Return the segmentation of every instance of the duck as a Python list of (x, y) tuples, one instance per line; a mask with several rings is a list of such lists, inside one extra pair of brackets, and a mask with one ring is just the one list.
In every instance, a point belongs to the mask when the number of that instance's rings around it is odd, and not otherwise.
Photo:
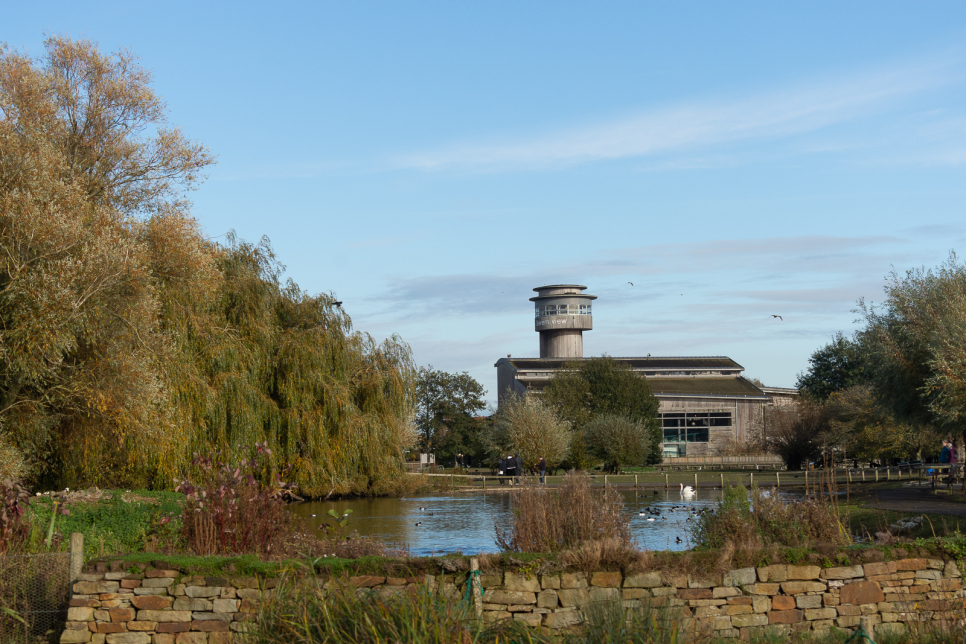
[(655, 521), (655, 519), (654, 517), (650, 517), (646, 519), (646, 521), (651, 522)]
[(421, 522), (416, 522), (418, 523), (415, 523), (416, 528), (417, 527), (421, 526)]
[(676, 538), (676, 543), (681, 544), (679, 543), (683, 543), (683, 541), (679, 536), (677, 537)]
[(420, 512), (421, 511), (425, 511), (426, 508), (424, 507), (419, 507)]

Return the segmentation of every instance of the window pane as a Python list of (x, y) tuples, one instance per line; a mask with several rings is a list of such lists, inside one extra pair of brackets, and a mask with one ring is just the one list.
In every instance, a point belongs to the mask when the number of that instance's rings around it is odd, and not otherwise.
[(728, 427), (732, 424), (730, 418), (711, 418), (711, 427)]
[(678, 428), (664, 428), (664, 442), (672, 442), (679, 440)]

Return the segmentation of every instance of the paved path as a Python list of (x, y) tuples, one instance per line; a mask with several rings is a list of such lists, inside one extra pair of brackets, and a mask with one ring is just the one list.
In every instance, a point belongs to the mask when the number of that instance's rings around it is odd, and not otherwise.
[[(911, 513), (922, 513), (939, 514), (966, 518), (966, 503), (959, 501), (945, 499), (941, 496), (933, 495), (931, 486), (924, 486), (920, 489), (915, 487), (877, 490), (873, 497), (867, 500), (865, 504), (869, 507)], [(952, 493), (960, 497), (961, 493), (958, 490)]]

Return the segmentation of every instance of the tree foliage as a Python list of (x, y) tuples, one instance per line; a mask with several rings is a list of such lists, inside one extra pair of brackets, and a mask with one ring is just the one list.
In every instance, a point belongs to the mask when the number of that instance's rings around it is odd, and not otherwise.
[(412, 440), (413, 371), (408, 347), (395, 337), (378, 346), (368, 335), (352, 331), (350, 318), (326, 295), (310, 296), (280, 277), (283, 270), (266, 242), (216, 244), (205, 238), (191, 214), (185, 192), (196, 187), (213, 159), (208, 150), (167, 125), (165, 105), (150, 87), (151, 77), (128, 52), (104, 56), (92, 42), (56, 37), (46, 40), (46, 54), (37, 61), (5, 48), (0, 51), (0, 445), (13, 446), (33, 482), (54, 485), (167, 485), (186, 468), (194, 452), (220, 451), (235, 459), (257, 443), (268, 444), (274, 456), (269, 471), (291, 464), (293, 478), (307, 494), (374, 491), (401, 472), (400, 450)]
[(495, 461), (509, 453), (518, 454), (523, 460), (524, 470), (535, 471), (540, 457), (545, 458), (549, 470), (554, 470), (567, 457), (572, 435), (572, 430), (567, 422), (559, 418), (555, 410), (537, 398), (509, 396), (502, 401), (496, 426), (488, 435), (486, 439), (491, 461)]
[(660, 445), (663, 439), (657, 420), (659, 404), (645, 378), (633, 372), (630, 367), (608, 356), (576, 361), (552, 379), (544, 391), (544, 398), (564, 420), (569, 421), (576, 432), (571, 452), (570, 465), (583, 468), (589, 464), (588, 458), (592, 449), (583, 430), (586, 425), (595, 415), (607, 414), (623, 416), (646, 427), (651, 438), (646, 459), (648, 463), (661, 462)]
[(848, 388), (861, 382), (863, 378), (863, 366), (860, 342), (848, 339), (839, 331), (831, 342), (815, 351), (809, 359), (810, 366), (807, 372), (799, 374), (796, 385), (802, 394), (818, 401), (825, 401), (834, 393)]
[(603, 461), (605, 465), (610, 471), (619, 474), (623, 465), (642, 465), (653, 447), (653, 433), (645, 423), (632, 420), (624, 416), (611, 414), (601, 414), (591, 419), (584, 428), (584, 434), (592, 454)]
[(420, 436), (420, 446), (424, 451), (437, 454), (437, 462), (450, 462), (458, 454), (472, 454), (476, 463), (484, 450), (480, 441), (480, 434), (486, 423), (474, 417), (476, 413), (485, 408), (486, 404), (483, 398), (486, 392), (482, 385), (467, 373), (449, 373), (435, 369), (431, 365), (418, 369), (416, 384), (416, 423)]

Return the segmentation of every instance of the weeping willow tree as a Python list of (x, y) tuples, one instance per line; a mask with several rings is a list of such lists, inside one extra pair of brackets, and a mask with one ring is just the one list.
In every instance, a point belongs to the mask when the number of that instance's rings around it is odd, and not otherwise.
[(220, 246), (207, 240), (190, 214), (185, 191), (195, 188), (213, 159), (206, 149), (165, 125), (165, 106), (150, 88), (150, 77), (129, 54), (102, 55), (91, 42), (48, 38), (45, 55), (39, 61), (0, 47), (0, 458), (0, 469), (23, 472), (36, 485), (170, 485), (197, 453), (241, 458), (258, 442), (273, 449), (267, 475), (285, 469), (306, 494), (378, 493), (401, 474), (401, 450), (415, 438), (412, 422), (414, 372), (407, 345), (394, 337), (381, 344), (352, 329), (350, 319), (329, 295), (311, 296), (281, 278), (282, 270), (266, 240), (256, 245), (235, 241)]

